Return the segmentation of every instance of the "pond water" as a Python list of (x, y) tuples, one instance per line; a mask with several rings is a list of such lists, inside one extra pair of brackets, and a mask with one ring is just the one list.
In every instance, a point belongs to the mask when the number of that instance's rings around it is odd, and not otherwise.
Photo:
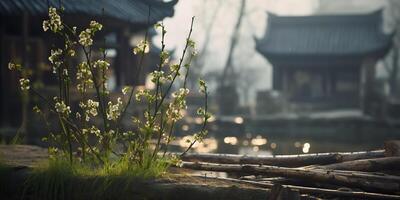
[[(245, 119), (241, 117), (232, 117), (224, 120), (218, 119), (211, 122), (208, 127), (209, 132), (208, 136), (203, 142), (194, 146), (194, 151), (202, 153), (221, 153), (244, 154), (261, 155), (294, 154), (332, 152), (360, 151), (382, 149), (385, 141), (393, 139), (400, 139), (400, 126), (396, 124), (389, 124), (385, 122), (377, 121), (366, 118), (345, 118), (325, 119), (321, 118), (311, 119), (271, 119), (263, 120)], [(193, 139), (188, 135), (199, 130), (202, 121), (190, 120), (191, 123), (185, 123), (178, 125), (177, 138), (173, 143), (176, 147), (174, 150), (179, 151), (187, 147), (186, 139)]]

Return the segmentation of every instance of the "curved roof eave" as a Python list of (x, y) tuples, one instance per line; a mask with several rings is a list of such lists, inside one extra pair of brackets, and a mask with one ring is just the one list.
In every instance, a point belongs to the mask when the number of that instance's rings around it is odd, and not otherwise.
[[(139, 23), (147, 23), (148, 13), (148, 6), (151, 7), (150, 23), (154, 23), (164, 18), (173, 16), (174, 12), (174, 6), (179, 0), (174, 0), (166, 2), (151, 0), (120, 0), (116, 1), (104, 0), (69, 0), (67, 1), (61, 1), (62, 5), (65, 9), (65, 13), (70, 14), (79, 14), (100, 17), (104, 16), (112, 18), (134, 24)], [(14, 16), (26, 13), (33, 16), (46, 16), (48, 6), (59, 7), (59, 0), (0, 0), (0, 13), (4, 16)]]

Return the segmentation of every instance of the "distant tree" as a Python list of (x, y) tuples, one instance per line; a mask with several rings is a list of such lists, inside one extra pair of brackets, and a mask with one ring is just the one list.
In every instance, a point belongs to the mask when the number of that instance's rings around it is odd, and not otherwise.
[[(221, 9), (221, 6), (223, 2), (222, 0), (218, 0), (217, 4), (215, 8), (212, 12), (208, 22), (203, 23), (204, 33), (204, 41), (200, 44), (200, 49), (198, 53), (194, 58), (192, 64), (193, 65), (191, 73), (189, 74), (188, 81), (188, 87), (192, 89), (197, 86), (198, 79), (199, 79), (202, 74), (203, 69), (205, 64), (207, 54), (211, 39), (211, 34), (214, 27), (216, 20), (215, 19)], [(207, 8), (206, 3), (203, 4), (203, 12), (205, 12), (206, 12)], [(204, 13), (202, 14), (205, 15)]]
[(243, 94), (242, 101), (243, 104), (245, 105), (249, 105), (250, 103), (250, 96), (251, 90), (249, 89), (255, 86), (256, 80), (260, 78), (260, 76), (259, 72), (257, 68), (240, 68), (240, 70), (238, 74), (238, 80), (241, 80), (237, 83), (237, 87), (238, 89), (240, 94)]
[(217, 96), (219, 107), (220, 114), (229, 115), (236, 114), (239, 102), (239, 95), (237, 91), (237, 73), (234, 68), (233, 64), (234, 56), (234, 52), (239, 42), (240, 28), (245, 14), (246, 0), (242, 0), (239, 6), (239, 11), (236, 23), (233, 30), (230, 41), (230, 45), (228, 51), (228, 55), (222, 74), (220, 78), (219, 83), (217, 90)]
[(385, 68), (388, 73), (388, 82), (390, 89), (390, 94), (393, 95), (398, 95), (399, 91), (398, 92), (399, 89), (397, 85), (398, 80), (400, 51), (400, 1), (394, 0), (390, 0), (389, 3), (388, 15), (389, 17), (389, 24), (390, 28), (394, 31), (393, 41), (393, 45), (391, 50), (384, 62), (384, 64)]
[(235, 71), (233, 65), (233, 54), (239, 40), (240, 30), (241, 25), (245, 14), (246, 0), (242, 0), (240, 4), (238, 17), (235, 25), (234, 28), (231, 38), (230, 46), (228, 50), (228, 56), (224, 67), (223, 72), (221, 79), (221, 86), (227, 85), (234, 84)]

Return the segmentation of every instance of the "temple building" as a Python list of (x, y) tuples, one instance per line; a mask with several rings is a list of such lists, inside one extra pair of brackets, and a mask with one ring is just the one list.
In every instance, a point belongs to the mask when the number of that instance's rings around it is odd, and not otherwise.
[[(104, 48), (107, 52), (106, 60), (112, 65), (107, 73), (110, 77), (108, 86), (118, 92), (123, 85), (143, 85), (145, 81), (145, 75), (156, 66), (153, 58), (146, 56), (141, 71), (138, 66), (140, 55), (133, 55), (132, 48), (145, 38), (146, 31), (156, 23), (167, 17), (173, 17), (176, 0), (166, 2), (159, 0), (120, 0), (116, 1), (104, 0), (12, 0), (1, 0), (0, 5), (0, 58), (1, 72), (0, 76), (1, 88), (0, 94), (1, 116), (1, 126), (13, 127), (19, 126), (21, 115), (21, 105), (19, 93), (18, 76), (7, 69), (7, 64), (11, 61), (19, 63), (35, 72), (30, 81), (39, 82), (45, 86), (43, 90), (49, 97), (53, 90), (57, 92), (57, 86), (48, 59), (51, 49), (60, 47), (63, 43), (62, 38), (54, 34), (43, 31), (42, 22), (48, 18), (48, 7), (63, 8), (62, 19), (66, 24), (77, 27), (78, 33), (88, 27), (91, 20), (96, 20), (105, 27), (96, 34), (92, 54), (94, 60), (102, 57), (100, 49)], [(84, 60), (84, 53), (78, 49), (75, 58), (71, 61), (71, 65), (75, 66)], [(149, 55), (158, 56), (159, 50), (151, 43)], [(148, 41), (155, 34), (154, 30), (148, 34)]]
[(352, 108), (369, 109), (369, 102), (374, 99), (374, 89), (375, 66), (377, 61), (385, 56), (391, 46), (392, 41), (391, 34), (383, 33), (382, 22), (382, 10), (364, 14), (340, 15), (287, 16), (279, 16), (269, 13), (266, 32), (264, 37), (256, 40), (256, 49), (273, 65), (273, 89), (279, 91), (295, 108), (309, 110)]

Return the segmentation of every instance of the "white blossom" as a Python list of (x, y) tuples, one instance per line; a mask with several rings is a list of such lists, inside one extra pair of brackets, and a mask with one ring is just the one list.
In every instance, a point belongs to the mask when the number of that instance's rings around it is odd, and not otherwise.
[(119, 99), (118, 97), (116, 105), (111, 102), (112, 101), (108, 102), (108, 107), (106, 115), (108, 120), (117, 120), (121, 114), (122, 105), (122, 101), (120, 97)]
[(86, 122), (87, 121), (89, 121), (91, 117), (94, 117), (98, 115), (98, 112), (99, 102), (89, 99), (85, 102), (87, 103), (81, 102), (79, 104), (80, 108), (84, 110), (84, 114)]
[(101, 26), (103, 25), (95, 21), (91, 21), (89, 27), (90, 25), (90, 29), (91, 27), (92, 32), (99, 31), (101, 30), (103, 26)]
[(21, 78), (19, 81), (20, 83), (20, 87), (22, 91), (26, 91), (30, 89), (30, 80), (25, 78)]
[(65, 27), (63, 27), (60, 15), (58, 14), (56, 8), (50, 7), (49, 10), (49, 20), (44, 20), (42, 26), (44, 31), (46, 31), (50, 29), (51, 31), (56, 32), (60, 31)]
[(94, 62), (93, 67), (95, 68), (99, 68), (103, 70), (107, 70), (110, 65), (107, 61), (103, 60), (98, 60)]
[(86, 92), (87, 88), (93, 88), (94, 84), (92, 80), (92, 74), (88, 64), (85, 62), (83, 62), (78, 65), (77, 73), (76, 74), (76, 78), (78, 82), (77, 86), (77, 90), (80, 92)]
[(133, 48), (133, 52), (135, 55), (139, 54), (148, 53), (150, 49), (149, 46), (148, 42), (144, 40), (142, 40), (142, 42), (141, 40), (137, 46)]
[(91, 46), (93, 43), (92, 35), (91, 33), (91, 29), (87, 29), (83, 31), (79, 34), (79, 43), (84, 46), (86, 47), (87, 46)]
[(68, 116), (71, 112), (70, 106), (67, 106), (64, 101), (59, 101), (55, 103), (55, 107), (56, 111), (57, 112), (64, 115)]
[(126, 95), (131, 88), (128, 86), (126, 86), (121, 89), (123, 90), (121, 90), (124, 95)]
[(8, 64), (8, 69), (11, 70), (15, 70), (16, 69), (16, 65), (14, 63), (10, 62)]

